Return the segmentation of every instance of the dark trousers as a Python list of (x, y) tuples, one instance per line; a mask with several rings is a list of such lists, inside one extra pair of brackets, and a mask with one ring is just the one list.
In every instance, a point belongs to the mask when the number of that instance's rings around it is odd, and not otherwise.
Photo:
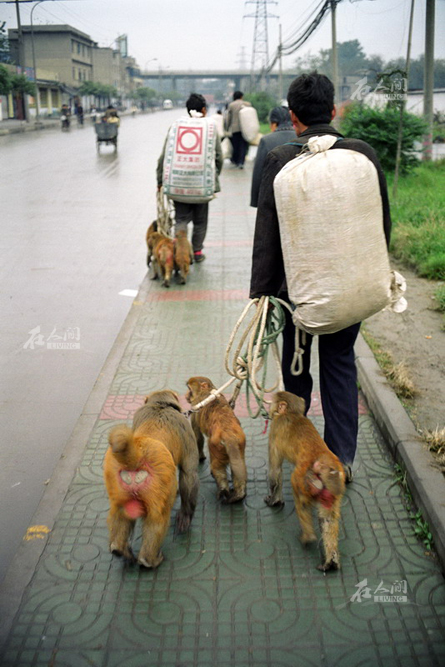
[[(355, 363), (354, 346), (360, 327), (359, 323), (332, 334), (318, 335), (319, 375), (321, 400), (325, 422), (324, 439), (330, 450), (345, 464), (351, 465), (356, 454), (358, 427), (358, 399), (357, 372)], [(286, 390), (304, 398), (307, 412), (310, 406), (313, 381), (310, 372), (311, 347), (313, 336), (306, 334), (303, 358), (303, 372), (298, 376), (293, 376), (290, 371), (295, 348), (295, 328), (290, 313), (286, 310), (286, 324), (283, 334), (282, 372)]]
[(245, 159), (247, 152), (249, 144), (244, 139), (241, 132), (234, 132), (230, 138), (232, 143), (233, 148), (233, 152), (231, 160), (233, 164), (240, 165), (244, 165)]
[(182, 229), (187, 230), (188, 222), (193, 222), (192, 243), (193, 252), (197, 252), (202, 250), (207, 228), (208, 218), (208, 202), (204, 203), (187, 203), (174, 201), (175, 211), (175, 234)]

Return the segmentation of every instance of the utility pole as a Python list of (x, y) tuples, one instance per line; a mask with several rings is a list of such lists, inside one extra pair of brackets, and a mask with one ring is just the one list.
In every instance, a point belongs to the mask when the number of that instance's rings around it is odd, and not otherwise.
[(32, 45), (33, 67), (34, 71), (35, 91), (36, 117), (36, 127), (40, 122), (40, 103), (39, 90), (37, 80), (36, 56), (35, 53), (34, 32), (33, 19), (33, 13), (35, 8), (45, 0), (40, 0), (32, 7), (30, 15), (31, 25), (31, 39)]
[(427, 132), (424, 138), (424, 146), (423, 159), (427, 161), (432, 159), (433, 118), (434, 107), (433, 106), (434, 84), (434, 43), (435, 21), (435, 0), (426, 0), (426, 20), (425, 43), (424, 83), (424, 116), (428, 126)]
[(332, 39), (332, 70), (334, 90), (335, 97), (334, 97), (336, 105), (339, 107), (341, 102), (339, 92), (338, 58), (337, 49), (336, 26), (336, 6), (340, 0), (331, 0), (331, 17)]
[[(20, 17), (19, 0), (15, 0), (17, 21), (18, 39), (18, 46), (19, 66), (23, 75), (25, 72), (25, 53), (24, 46), (23, 35)], [(23, 106), (24, 118), (26, 122), (29, 122), (29, 114), (27, 94), (23, 92), (22, 96), (23, 102)]]
[(282, 63), (282, 27), (280, 23), (279, 26), (279, 80), (279, 94), (280, 104), (283, 99), (283, 86)]
[[(396, 198), (397, 194), (399, 171), (401, 156), (401, 151), (403, 136), (403, 119), (405, 108), (405, 99), (400, 102), (400, 113), (398, 135), (396, 158), (395, 170), (393, 186), (393, 197)], [(408, 84), (410, 64), (410, 57), (412, 37), (413, 23), (415, 0), (411, 0), (411, 4), (410, 19), (409, 24), (408, 39), (405, 71), (406, 91), (403, 91), (406, 99), (408, 91)]]

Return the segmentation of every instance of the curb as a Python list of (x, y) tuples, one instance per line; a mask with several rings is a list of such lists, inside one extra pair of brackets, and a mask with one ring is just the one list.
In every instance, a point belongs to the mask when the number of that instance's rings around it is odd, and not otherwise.
[[(43, 525), (51, 530), (65, 498), (77, 467), (81, 462), (85, 447), (108, 394), (110, 386), (132, 333), (140, 311), (140, 306), (145, 302), (148, 290), (148, 281), (144, 278), (139, 288), (138, 294), (134, 299), (118, 335), (107, 357), (59, 460), (56, 465), (37, 509), (31, 520), (30, 525)], [(46, 540), (37, 540), (30, 542), (23, 541), (16, 552), (12, 561), (0, 586), (0, 648), (6, 642), (25, 590), (31, 580), (38, 562), (46, 546)]]
[[(21, 125), (17, 125), (10, 128), (2, 128), (2, 121), (0, 121), (0, 136), (6, 136), (12, 134), (17, 134), (34, 131), (40, 131), (60, 127), (60, 118), (48, 120), (36, 122), (38, 121), (31, 121), (27, 123), (23, 120)], [(131, 111), (120, 112), (120, 119), (131, 115)], [(155, 109), (149, 111), (149, 113), (154, 113)], [(9, 121), (5, 118), (5, 122)], [(143, 112), (147, 114), (147, 111)]]
[(421, 510), (430, 527), (441, 567), (445, 572), (445, 483), (443, 475), (434, 465), (434, 461), (402, 405), (384, 376), (363, 336), (359, 334), (355, 348), (358, 376), (363, 393), (393, 457), (406, 470), (408, 484), (415, 503)]
[(13, 134), (17, 134), (34, 131), (39, 131), (52, 128), (57, 127), (58, 123), (54, 122), (50, 123), (46, 122), (38, 124), (36, 123), (29, 124), (25, 124), (5, 129), (1, 129), (1, 122), (0, 125), (0, 136), (7, 136)]

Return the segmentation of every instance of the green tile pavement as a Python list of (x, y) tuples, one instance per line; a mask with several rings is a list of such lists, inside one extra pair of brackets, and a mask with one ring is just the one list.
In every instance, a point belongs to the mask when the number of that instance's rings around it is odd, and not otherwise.
[[(262, 501), (267, 489), (267, 440), (263, 420), (241, 419), (247, 438), (248, 495), (242, 506), (222, 506), (217, 502), (207, 460), (200, 468), (201, 487), (198, 508), (189, 533), (175, 536), (172, 525), (164, 545), (165, 562), (154, 572), (127, 565), (108, 554), (106, 518), (108, 503), (102, 479), (102, 463), (110, 427), (130, 418), (141, 395), (168, 386), (184, 395), (187, 377), (204, 373), (218, 385), (227, 380), (222, 361), (227, 339), (246, 302), (255, 212), (247, 207), (251, 171), (225, 170), (222, 195), (212, 203), (205, 262), (192, 268), (188, 284), (165, 290), (156, 282), (148, 283), (147, 297), (137, 305), (137, 322), (112, 382), (107, 403), (92, 432), (34, 574), (25, 591), (1, 656), (1, 666), (22, 666), (193, 667), (384, 666), (431, 666), (445, 664), (445, 585), (437, 563), (412, 536), (411, 522), (393, 475), (391, 459), (371, 415), (362, 413), (354, 481), (348, 488), (343, 503), (340, 536), (342, 571), (325, 576), (316, 569), (321, 557), (319, 543), (303, 549), (298, 540), (299, 528), (293, 509), (289, 467), (285, 467), (285, 506), (279, 510), (268, 508)], [(377, 595), (391, 595), (391, 589), (406, 601), (375, 601)], [(314, 416), (314, 423), (322, 431), (322, 416)], [(140, 544), (140, 531), (135, 532), (135, 550)]]

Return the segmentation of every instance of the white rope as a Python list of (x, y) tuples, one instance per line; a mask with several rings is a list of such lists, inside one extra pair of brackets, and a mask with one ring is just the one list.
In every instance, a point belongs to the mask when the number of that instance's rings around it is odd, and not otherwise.
[[(238, 381), (229, 404), (233, 407), (244, 381), (249, 378), (254, 393), (260, 404), (254, 418), (260, 414), (262, 403), (272, 403), (264, 398), (264, 394), (271, 393), (276, 389), (284, 391), (284, 384), (278, 345), (276, 339), (271, 345), (276, 368), (277, 381), (268, 389), (258, 381), (257, 374), (264, 366), (264, 357), (260, 357), (270, 304), (267, 296), (250, 300), (243, 310), (231, 333), (225, 355), (225, 368), (231, 378), (218, 389), (213, 389), (203, 401), (191, 407), (187, 414), (198, 411), (213, 401), (227, 389), (233, 382)], [(295, 353), (292, 361), (291, 370), (292, 375), (299, 375), (303, 370), (302, 360), (303, 350), (300, 346), (299, 330), (296, 328), (295, 347)], [(241, 327), (247, 318), (250, 308), (256, 305), (256, 311), (242, 333), (231, 363), (230, 359), (234, 342)], [(289, 304), (280, 299), (276, 300), (292, 314), (292, 309)], [(242, 356), (241, 351), (247, 340), (246, 362)], [(305, 336), (305, 332), (301, 333)]]
[(164, 235), (171, 238), (172, 236), (173, 221), (174, 215), (174, 208), (170, 201), (166, 199), (162, 186), (157, 192), (157, 215), (158, 231)]
[[(292, 375), (297, 376), (301, 374), (303, 370), (303, 359), (304, 349), (300, 345), (300, 339), (303, 345), (307, 344), (306, 343), (306, 332), (295, 326), (295, 336), (294, 353), (293, 358), (291, 364), (290, 371)], [(293, 315), (293, 311), (290, 305), (286, 302), (278, 298), (276, 300), (289, 311), (290, 314)]]

